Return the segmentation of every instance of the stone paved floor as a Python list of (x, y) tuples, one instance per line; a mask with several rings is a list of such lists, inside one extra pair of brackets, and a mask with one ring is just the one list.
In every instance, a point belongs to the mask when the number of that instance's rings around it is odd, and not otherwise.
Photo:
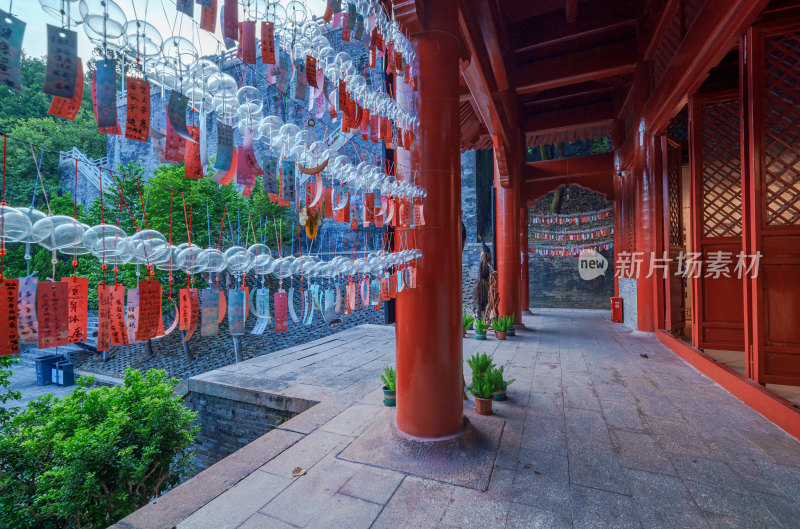
[[(292, 433), (292, 422), (302, 420), (304, 413), (258, 440), (268, 446), (284, 443), (266, 463), (177, 525), (178, 529), (287, 528), (301, 527), (362, 528), (432, 527), (495, 528), (800, 528), (800, 444), (660, 345), (652, 334), (634, 332), (610, 323), (606, 311), (540, 311), (523, 319), (530, 329), (505, 342), (465, 339), (464, 357), (478, 351), (489, 351), (516, 381), (508, 390), (510, 401), (495, 404), (496, 415), (506, 422), (489, 489), (481, 492), (384, 469), (343, 461), (336, 456), (374, 421), (393, 411), (380, 405), (380, 390), (372, 391), (313, 430)], [(290, 473), (298, 465), (308, 472), (294, 479)], [(119, 527), (154, 527), (158, 526), (125, 524)]]

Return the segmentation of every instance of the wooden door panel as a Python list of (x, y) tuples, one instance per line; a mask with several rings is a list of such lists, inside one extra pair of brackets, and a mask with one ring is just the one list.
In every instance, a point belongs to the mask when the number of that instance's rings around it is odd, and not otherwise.
[(743, 183), (747, 188), (745, 209), (749, 227), (745, 234), (745, 244), (751, 254), (762, 253), (757, 277), (747, 277), (747, 303), (752, 321), (748, 330), (750, 371), (753, 378), (762, 383), (800, 385), (800, 18), (786, 18), (781, 20), (751, 27), (744, 38), (745, 54), (750, 60), (744, 64), (747, 129), (743, 135), (747, 160)]
[[(692, 168), (692, 251), (701, 254), (704, 272), (692, 278), (693, 292), (693, 342), (697, 348), (721, 349), (744, 351), (744, 304), (743, 281), (736, 278), (733, 269), (737, 256), (742, 249), (742, 208), (740, 136), (740, 109), (738, 93), (728, 91), (694, 96), (690, 106)], [(730, 277), (706, 277), (705, 268), (713, 252), (725, 252), (731, 260)]]

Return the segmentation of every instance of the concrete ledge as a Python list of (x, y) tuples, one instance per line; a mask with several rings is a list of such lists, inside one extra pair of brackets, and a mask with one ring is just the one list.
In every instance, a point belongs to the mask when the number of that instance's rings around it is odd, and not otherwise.
[[(188, 379), (189, 392), (209, 395), (295, 413), (302, 413), (318, 403), (326, 395), (318, 387), (307, 387), (303, 388), (301, 384), (293, 384), (279, 380), (269, 379), (237, 372), (228, 372), (213, 371)], [(316, 395), (317, 399), (309, 398)]]
[(304, 437), (298, 433), (275, 429), (215, 464), (148, 505), (134, 512), (114, 525), (114, 529), (172, 529), (180, 522), (223, 493)]
[(724, 364), (719, 363), (707, 354), (664, 330), (659, 330), (655, 333), (659, 341), (687, 362), (717, 383), (754, 410), (795, 438), (800, 440), (800, 410), (791, 402), (773, 393), (756, 382), (743, 376)]

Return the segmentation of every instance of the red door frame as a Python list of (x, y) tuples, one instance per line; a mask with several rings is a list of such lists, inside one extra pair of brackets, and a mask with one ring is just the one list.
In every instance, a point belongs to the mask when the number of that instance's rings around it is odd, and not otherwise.
[[(800, 316), (800, 287), (797, 280), (800, 269), (800, 224), (768, 225), (767, 147), (768, 137), (767, 121), (768, 117), (766, 75), (768, 57), (765, 52), (765, 39), (788, 33), (800, 34), (800, 17), (793, 17), (752, 26), (743, 38), (744, 62), (742, 69), (742, 97), (745, 125), (742, 136), (743, 173), (742, 182), (744, 193), (743, 214), (747, 228), (744, 232), (744, 250), (747, 255), (762, 252), (758, 277), (745, 278), (745, 303), (748, 313), (746, 332), (748, 348), (748, 376), (761, 383), (800, 385), (800, 336), (798, 320)], [(779, 147), (794, 151), (800, 149), (799, 140), (795, 139), (795, 144)], [(787, 107), (782, 105), (776, 111), (785, 112)], [(781, 134), (780, 142), (790, 140)], [(792, 166), (781, 159), (781, 165)]]
[(703, 170), (704, 164), (702, 135), (703, 131), (703, 105), (739, 100), (739, 90), (727, 90), (692, 96), (689, 107), (691, 167), (691, 224), (692, 252), (699, 252), (703, 266), (700, 277), (692, 277), (692, 341), (695, 347), (702, 349), (744, 350), (744, 305), (738, 314), (730, 308), (744, 303), (741, 280), (730, 279), (704, 278), (709, 252), (731, 252), (734, 258), (742, 249), (742, 236), (728, 236), (706, 237), (705, 232)]
[(671, 165), (677, 163), (677, 171), (678, 229), (682, 239), (683, 235), (682, 207), (681, 148), (679, 143), (664, 134), (658, 138), (661, 151), (662, 187), (663, 251), (667, 252), (670, 259), (670, 273), (664, 277), (664, 328), (671, 331), (679, 331), (685, 327), (685, 290), (683, 278), (677, 275), (677, 259), (679, 252), (685, 251), (685, 244), (677, 245), (672, 244), (671, 232), (669, 174)]

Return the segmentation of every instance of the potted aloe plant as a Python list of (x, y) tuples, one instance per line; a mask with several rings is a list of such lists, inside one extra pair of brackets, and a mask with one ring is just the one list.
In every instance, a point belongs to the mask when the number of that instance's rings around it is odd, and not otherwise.
[(514, 325), (515, 313), (511, 313), (513, 314), (509, 316), (507, 316), (508, 320), (507, 335), (509, 337), (515, 336), (515, 329)]
[(472, 372), (472, 380), (471, 384), (467, 389), (472, 393), (475, 398), (475, 408), (477, 413), (484, 415), (492, 415), (492, 406), (493, 394), (495, 390), (495, 377), (491, 375), (494, 368), (493, 358), (485, 353), (480, 354), (476, 354), (469, 358), (467, 362)]
[(383, 401), (386, 406), (396, 406), (396, 373), (394, 368), (387, 366), (381, 376), (381, 380), (384, 384), (383, 389), (384, 398)]
[(491, 378), (492, 382), (496, 389), (493, 393), (493, 399), (496, 401), (502, 401), (507, 400), (507, 393), (506, 395), (507, 386), (514, 382), (516, 379), (506, 380), (504, 378), (504, 366), (500, 366), (499, 368), (492, 368), (489, 372), (488, 376)]
[(462, 321), (463, 337), (467, 337), (467, 330), (473, 326), (474, 321), (474, 317), (465, 313), (464, 313), (462, 317)]
[(486, 340), (486, 324), (482, 318), (477, 318), (474, 323), (475, 333), (475, 338), (478, 340)]
[(508, 326), (508, 321), (506, 317), (500, 317), (492, 322), (492, 328), (494, 329), (496, 337), (500, 340), (506, 340), (506, 333)]

